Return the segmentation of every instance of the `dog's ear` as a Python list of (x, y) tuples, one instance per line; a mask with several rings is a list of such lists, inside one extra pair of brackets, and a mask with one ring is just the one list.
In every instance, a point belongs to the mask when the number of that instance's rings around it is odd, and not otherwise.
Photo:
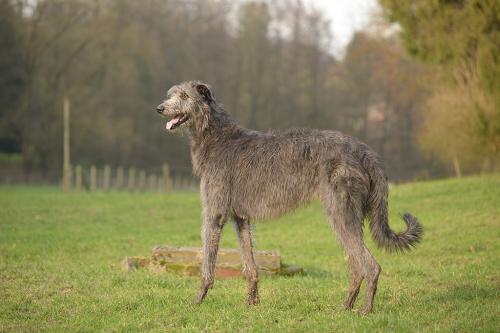
[(211, 92), (207, 85), (203, 84), (197, 84), (196, 87), (197, 92), (203, 97), (206, 102), (210, 102), (213, 101), (212, 93)]

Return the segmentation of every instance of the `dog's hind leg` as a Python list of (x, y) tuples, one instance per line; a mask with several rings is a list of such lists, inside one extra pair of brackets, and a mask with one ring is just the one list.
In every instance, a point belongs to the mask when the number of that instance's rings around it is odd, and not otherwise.
[(332, 228), (335, 232), (337, 238), (345, 250), (348, 257), (350, 281), (346, 299), (344, 303), (344, 307), (349, 310), (353, 308), (358, 295), (361, 284), (366, 275), (364, 267), (364, 246), (362, 238), (361, 219), (358, 214), (353, 211), (348, 202), (344, 201), (337, 192), (332, 198), (331, 209), (327, 209), (330, 222)]
[(201, 268), (201, 276), (200, 289), (197, 297), (195, 301), (196, 304), (201, 304), (206, 296), (208, 289), (212, 288), (214, 281), (217, 256), (222, 230), (226, 220), (223, 214), (217, 214), (213, 216), (210, 214), (206, 214), (203, 226), (202, 233), (203, 244), (202, 253), (203, 256)]
[(240, 244), (240, 248), (244, 271), (248, 281), (248, 304), (254, 305), (259, 303), (258, 286), (258, 272), (253, 253), (253, 247), (250, 226), (250, 221), (235, 217), (235, 224)]
[(359, 264), (356, 258), (352, 256), (348, 256), (350, 279), (347, 296), (343, 306), (347, 310), (351, 310), (354, 306), (356, 300), (358, 296), (361, 284), (363, 280), (363, 273)]
[(362, 314), (366, 314), (372, 312), (374, 300), (377, 289), (378, 279), (381, 272), (381, 267), (374, 258), (365, 246), (365, 256), (363, 257), (365, 262), (364, 269), (365, 267), (366, 289), (366, 298), (364, 307), (361, 311)]
[(380, 267), (364, 244), (362, 234), (363, 207), (365, 200), (366, 187), (363, 179), (355, 175), (351, 174), (352, 169), (345, 168), (344, 173), (330, 178), (328, 183), (322, 185), (321, 197), (331, 224), (339, 241), (344, 248), (349, 258), (350, 280), (350, 284), (344, 305), (346, 309), (352, 309), (360, 288), (362, 280), (365, 279), (367, 283), (367, 296), (365, 306), (361, 313), (367, 313), (371, 311), (373, 307), (373, 302), (376, 291), (377, 283), (380, 272)]

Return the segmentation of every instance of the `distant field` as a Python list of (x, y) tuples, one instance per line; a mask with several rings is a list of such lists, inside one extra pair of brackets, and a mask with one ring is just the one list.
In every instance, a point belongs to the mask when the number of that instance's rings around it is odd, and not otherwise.
[[(328, 331), (333, 332), (500, 332), (500, 175), (489, 176), (408, 184), (391, 187), (390, 206), (391, 226), (400, 231), (404, 226), (398, 214), (408, 211), (414, 213), (425, 227), (424, 242), (414, 251), (406, 255), (388, 254), (376, 249), (367, 231), (364, 236), (383, 269), (374, 314), (364, 317), (339, 310), (347, 285), (347, 271), (344, 256), (326, 222), (320, 204), (315, 203), (281, 219), (257, 224), (255, 231), (257, 249), (278, 249), (285, 263), (303, 266), (307, 276), (261, 278), (261, 304), (255, 307), (246, 306), (246, 282), (241, 278), (217, 280), (205, 303), (199, 307), (191, 304), (198, 286), (197, 278), (153, 275), (145, 271), (126, 274), (120, 271), (119, 262), (126, 255), (148, 255), (155, 244), (200, 246), (200, 205), (197, 193), (152, 194), (104, 193), (63, 193), (54, 188), (0, 187), (0, 332), (32, 331), (139, 332), (149, 331), (294, 332)], [(234, 229), (227, 225), (223, 240), (223, 247), (237, 247)]]

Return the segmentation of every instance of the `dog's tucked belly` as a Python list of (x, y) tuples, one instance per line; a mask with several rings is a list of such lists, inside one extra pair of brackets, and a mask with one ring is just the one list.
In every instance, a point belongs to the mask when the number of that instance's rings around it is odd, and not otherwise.
[(239, 175), (233, 179), (235, 185), (232, 191), (230, 200), (233, 212), (238, 216), (252, 220), (259, 219), (274, 218), (279, 216), (309, 202), (317, 196), (318, 182), (317, 172), (314, 169), (294, 168), (294, 170), (273, 170), (261, 171), (270, 174), (264, 175), (253, 172), (247, 174)]

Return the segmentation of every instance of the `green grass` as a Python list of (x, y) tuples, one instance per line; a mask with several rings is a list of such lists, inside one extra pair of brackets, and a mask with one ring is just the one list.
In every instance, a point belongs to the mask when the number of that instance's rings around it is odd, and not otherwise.
[[(284, 262), (304, 266), (307, 276), (285, 277), (265, 277), (260, 280), (261, 304), (255, 307), (246, 306), (246, 281), (239, 279), (218, 279), (202, 307), (192, 305), (198, 283), (198, 279), (168, 275), (155, 275), (142, 271), (127, 274), (120, 271), (120, 261), (126, 255), (148, 255), (155, 244), (200, 246), (200, 205), (197, 193), (155, 194), (101, 193), (63, 193), (53, 188), (1, 187), (0, 193), (0, 331), (110, 332), (115, 331), (142, 332), (146, 331), (297, 332), (327, 331), (332, 332), (405, 332), (409, 331), (432, 332), (500, 332), (500, 175), (482, 177), (406, 184), (391, 188), (390, 207), (392, 228), (400, 231), (404, 226), (398, 215), (407, 210), (417, 215), (425, 228), (424, 240), (416, 250), (407, 254), (389, 254), (377, 249), (366, 232), (365, 239), (383, 268), (373, 315), (363, 317), (338, 309), (347, 288), (347, 274), (345, 258), (326, 222), (320, 204), (315, 203), (281, 219), (257, 224), (255, 232), (257, 249), (278, 249)], [(223, 247), (237, 247), (234, 229), (230, 226), (225, 229)]]

